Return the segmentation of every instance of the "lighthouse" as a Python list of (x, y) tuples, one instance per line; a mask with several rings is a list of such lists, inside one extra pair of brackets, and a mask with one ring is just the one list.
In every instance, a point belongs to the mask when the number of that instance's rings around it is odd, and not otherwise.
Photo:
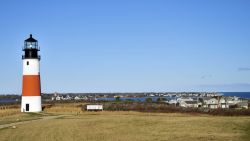
[(41, 100), (41, 93), (40, 74), (40, 56), (38, 53), (40, 50), (38, 46), (38, 41), (32, 37), (32, 34), (30, 34), (30, 37), (24, 41), (24, 45), (23, 50), (24, 54), (22, 55), (23, 67), (23, 77), (22, 92), (21, 111), (22, 112), (40, 112), (42, 111)]

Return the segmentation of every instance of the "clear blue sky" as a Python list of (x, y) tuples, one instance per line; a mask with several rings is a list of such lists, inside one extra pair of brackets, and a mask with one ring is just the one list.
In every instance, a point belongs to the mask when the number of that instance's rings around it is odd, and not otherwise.
[(22, 77), (22, 62), (21, 58), (23, 42), (31, 33), (39, 42), (42, 58), (41, 62), (42, 92), (133, 92), (154, 91), (158, 92), (167, 91), (250, 91), (250, 0), (112, 0), (42, 0), (38, 1), (24, 0), (1, 0), (0, 6), (0, 93), (21, 93)]

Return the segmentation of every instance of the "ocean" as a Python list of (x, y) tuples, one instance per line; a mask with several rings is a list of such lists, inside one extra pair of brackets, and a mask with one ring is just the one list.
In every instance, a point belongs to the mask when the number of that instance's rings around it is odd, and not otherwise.
[(0, 99), (0, 104), (14, 103), (18, 102), (15, 100), (17, 99)]
[(237, 96), (238, 97), (250, 99), (250, 92), (220, 92), (225, 96)]

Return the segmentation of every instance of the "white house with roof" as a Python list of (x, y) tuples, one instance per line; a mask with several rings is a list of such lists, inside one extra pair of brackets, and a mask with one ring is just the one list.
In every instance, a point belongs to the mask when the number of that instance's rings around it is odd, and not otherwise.
[(181, 97), (177, 98), (177, 100), (178, 104), (179, 103), (183, 101), (192, 101), (194, 100), (190, 97)]
[(78, 96), (75, 96), (74, 99), (75, 100), (79, 100), (82, 99)]
[(64, 98), (58, 95), (55, 97), (55, 100), (60, 100)]
[(240, 102), (236, 104), (238, 108), (248, 109), (248, 101), (244, 101)]
[(229, 106), (228, 101), (226, 97), (220, 97), (219, 100), (218, 107), (221, 108), (229, 108)]
[(200, 107), (202, 105), (199, 101), (198, 99), (194, 99), (190, 97), (179, 97), (181, 98), (177, 98), (177, 103), (178, 103), (180, 107)]
[(171, 104), (177, 104), (177, 100), (176, 99), (173, 99), (165, 101), (166, 103)]
[(203, 107), (208, 108), (214, 109), (218, 108), (218, 107), (219, 104), (218, 99), (210, 97), (205, 97), (201, 98), (201, 99), (203, 106)]

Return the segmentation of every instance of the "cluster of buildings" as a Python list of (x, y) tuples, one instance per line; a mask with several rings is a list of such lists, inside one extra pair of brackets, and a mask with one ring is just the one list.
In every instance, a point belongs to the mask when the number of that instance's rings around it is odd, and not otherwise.
[(75, 96), (68, 95), (64, 95), (54, 94), (51, 98), (52, 101), (57, 100), (55, 101), (66, 100), (87, 100), (90, 99), (86, 96), (74, 95)]
[(213, 92), (168, 92), (164, 93), (145, 93), (144, 96), (157, 97), (209, 97), (220, 96), (221, 94)]
[(111, 101), (116, 99), (117, 97), (125, 99), (128, 98), (133, 99), (133, 97), (135, 102), (138, 98), (152, 98), (156, 99), (159, 98), (163, 98), (165, 103), (172, 105), (189, 108), (189, 107), (193, 107), (195, 108), (197, 107), (214, 109), (219, 108), (241, 108), (248, 109), (248, 100), (245, 100), (239, 97), (233, 96), (223, 96), (217, 93), (147, 93), (127, 94), (123, 94), (119, 93), (115, 94), (114, 93), (108, 94), (60, 94), (54, 93), (51, 97), (52, 102), (53, 101), (68, 100), (85, 100), (92, 101), (103, 100), (103, 98), (107, 100), (107, 99), (111, 100)]
[(200, 107), (213, 109), (222, 108), (243, 108), (248, 109), (248, 101), (246, 100), (244, 100), (238, 97), (232, 97), (220, 96), (216, 96), (214, 97), (179, 97), (175, 99), (167, 100), (166, 103), (170, 104), (174, 104), (181, 107)]

